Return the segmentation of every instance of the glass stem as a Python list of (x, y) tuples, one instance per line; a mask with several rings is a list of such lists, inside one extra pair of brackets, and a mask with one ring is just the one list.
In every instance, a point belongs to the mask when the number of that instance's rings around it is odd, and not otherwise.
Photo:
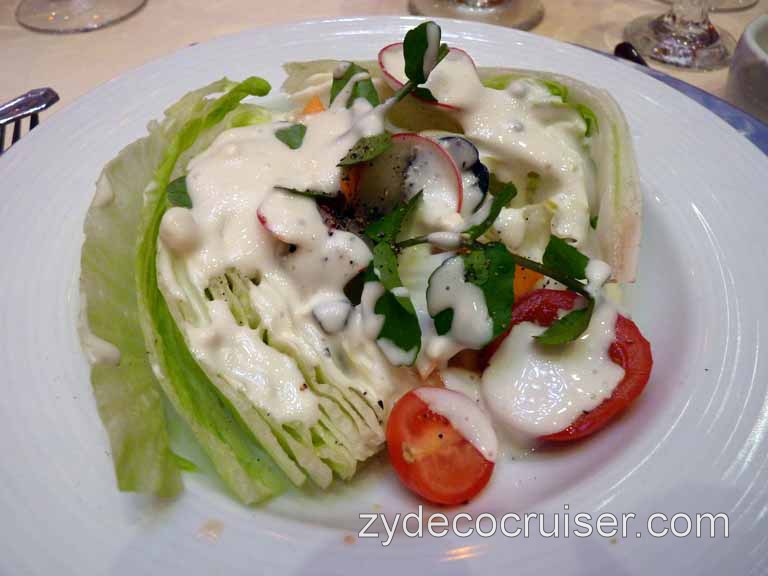
[(683, 25), (696, 25), (700, 26), (705, 25), (708, 19), (708, 11), (707, 0), (684, 0), (673, 2), (672, 9), (672, 14), (679, 23)]

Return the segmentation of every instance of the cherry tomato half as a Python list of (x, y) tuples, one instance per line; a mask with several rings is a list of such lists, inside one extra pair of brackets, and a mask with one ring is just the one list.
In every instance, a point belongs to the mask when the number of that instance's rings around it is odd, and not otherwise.
[[(403, 484), (411, 490), (432, 503), (447, 505), (455, 505), (465, 503), (475, 496), (488, 483), (494, 468), (494, 463), (488, 460), (466, 439), (453, 427), (447, 418), (430, 410), (428, 405), (412, 390), (399, 399), (393, 408), (387, 424), (387, 445), (391, 463)], [(458, 393), (446, 390), (449, 395)]]
[[(653, 363), (650, 345), (633, 322), (622, 315), (618, 315), (615, 328), (615, 340), (609, 348), (609, 355), (612, 361), (622, 367), (625, 372), (624, 378), (618, 383), (611, 396), (591, 411), (584, 413), (562, 431), (540, 437), (542, 440), (554, 442), (568, 442), (586, 437), (600, 430), (621, 413), (642, 393), (649, 379)], [(515, 303), (510, 328), (521, 322), (533, 322), (541, 326), (549, 326), (556, 320), (560, 310), (570, 310), (583, 298), (577, 294), (569, 291), (541, 289), (527, 294)], [(485, 366), (509, 332), (509, 330), (488, 346), (485, 352)]]

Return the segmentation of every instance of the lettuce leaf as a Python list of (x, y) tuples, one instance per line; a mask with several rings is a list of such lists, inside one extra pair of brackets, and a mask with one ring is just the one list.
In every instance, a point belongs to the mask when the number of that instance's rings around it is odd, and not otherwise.
[[(240, 99), (252, 92), (263, 92), (269, 86), (261, 80), (251, 79), (239, 85), (224, 78), (188, 94), (167, 110), (163, 121), (150, 123), (148, 136), (128, 146), (105, 167), (98, 184), (108, 201), (93, 203), (86, 217), (84, 242), (81, 259), (81, 288), (84, 306), (84, 318), (91, 333), (117, 347), (121, 357), (119, 365), (97, 364), (92, 367), (91, 380), (100, 416), (108, 433), (118, 485), (121, 490), (146, 493), (166, 497), (177, 495), (182, 487), (179, 469), (182, 460), (171, 451), (163, 396), (154, 373), (160, 364), (150, 360), (142, 331), (136, 287), (137, 277), (134, 263), (140, 254), (137, 238), (145, 195), (150, 199), (161, 200), (157, 176), (167, 183), (175, 164), (184, 164), (225, 129), (268, 120), (271, 116), (265, 109), (251, 104), (239, 104)], [(202, 425), (194, 431), (214, 463), (232, 490), (245, 502), (256, 501), (281, 489), (284, 482), (226, 404), (214, 395), (214, 401), (196, 417)], [(178, 332), (160, 301), (155, 298), (152, 313), (157, 336), (172, 359), (164, 368), (164, 380), (171, 374), (185, 380), (187, 395), (203, 394), (194, 386), (204, 382), (185, 348), (181, 347)], [(213, 105), (207, 96), (224, 91), (230, 91)], [(143, 321), (147, 323), (148, 309), (142, 309)], [(180, 156), (178, 163), (167, 160), (173, 155)], [(186, 412), (184, 420), (189, 424), (191, 420)]]

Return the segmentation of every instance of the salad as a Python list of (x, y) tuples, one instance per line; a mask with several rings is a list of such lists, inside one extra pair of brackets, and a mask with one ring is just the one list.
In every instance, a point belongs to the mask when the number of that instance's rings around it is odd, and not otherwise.
[(428, 21), (409, 31), (402, 42), (383, 47), (374, 62), (317, 61), (288, 63), (281, 100), (260, 101), (272, 88), (264, 78), (222, 79), (184, 96), (103, 169), (86, 221), (81, 274), (83, 348), (90, 360), (93, 391), (109, 437), (119, 489), (172, 497), (182, 490), (182, 474), (203, 466), (175, 445), (179, 429), (191, 436), (230, 492), (243, 503), (258, 503), (294, 487), (350, 481), (364, 462), (385, 449), (402, 483), (430, 503), (463, 504), (484, 489), (504, 455), (549, 444), (578, 441), (603, 429), (637, 398), (649, 379), (652, 363), (650, 346), (621, 304), (621, 285), (634, 281), (641, 226), (641, 199), (631, 141), (622, 112), (608, 94), (572, 78), (536, 71), (477, 67), (468, 53), (442, 43), (440, 26)]

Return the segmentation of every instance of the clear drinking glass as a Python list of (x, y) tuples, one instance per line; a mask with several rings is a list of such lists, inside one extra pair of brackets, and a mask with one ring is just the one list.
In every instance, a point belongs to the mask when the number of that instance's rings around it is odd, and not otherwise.
[(120, 21), (130, 16), (143, 7), (147, 0), (22, 0), (16, 9), (16, 19), (22, 25), (35, 31), (55, 33), (67, 33), (86, 32), (107, 26)]
[(706, 70), (710, 70), (728, 66), (735, 47), (735, 39), (726, 31), (714, 26), (708, 16), (708, 4), (710, 0), (674, 0), (669, 11), (659, 16), (643, 16), (629, 23), (624, 31), (624, 39), (633, 44), (642, 55), (664, 63), (686, 68)]
[(411, 12), (415, 14), (436, 17), (456, 18), (468, 20), (473, 20), (526, 30), (534, 27), (542, 20), (544, 10), (540, 0), (410, 0), (409, 4)]
[[(709, 0), (708, 5), (711, 12), (722, 12), (744, 10), (753, 7), (760, 0)], [(660, 0), (668, 4), (671, 4), (673, 0)]]

